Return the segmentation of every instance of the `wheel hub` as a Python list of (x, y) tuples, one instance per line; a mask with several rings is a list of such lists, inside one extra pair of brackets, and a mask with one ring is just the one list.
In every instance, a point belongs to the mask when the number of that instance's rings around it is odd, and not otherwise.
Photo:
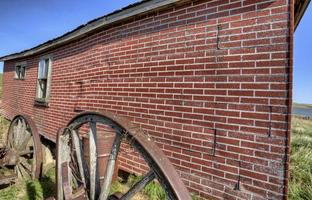
[(19, 160), (19, 156), (18, 151), (17, 151), (14, 149), (9, 149), (6, 154), (3, 160), (4, 160), (5, 165), (10, 166), (14, 166), (18, 164)]

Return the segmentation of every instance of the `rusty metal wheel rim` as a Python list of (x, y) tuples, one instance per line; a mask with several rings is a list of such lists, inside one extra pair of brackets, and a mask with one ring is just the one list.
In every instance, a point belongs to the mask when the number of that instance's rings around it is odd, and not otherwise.
[(34, 123), (30, 117), (26, 116), (18, 115), (12, 121), (9, 128), (7, 136), (7, 146), (6, 150), (9, 155), (8, 158), (16, 157), (15, 163), (13, 162), (9, 163), (12, 167), (14, 164), (14, 170), (18, 177), (23, 179), (29, 178), (34, 179), (39, 177), (41, 173), (42, 153), (41, 141), (36, 127)]
[[(142, 130), (134, 126), (126, 120), (120, 118), (110, 113), (99, 113), (89, 112), (80, 114), (70, 121), (67, 128), (58, 134), (58, 145), (63, 135), (72, 135), (78, 133), (75, 131), (84, 124), (89, 123), (91, 128), (93, 123), (98, 123), (108, 125), (116, 131), (116, 134), (110, 156), (110, 160), (114, 160), (117, 156), (122, 138), (130, 142), (131, 146), (135, 148), (141, 155), (150, 168), (150, 170), (143, 178), (143, 179), (133, 186), (128, 192), (118, 199), (122, 200), (131, 199), (133, 195), (154, 179), (157, 179), (163, 188), (167, 195), (167, 198), (172, 200), (174, 199), (189, 200), (191, 199), (190, 195), (172, 165), (159, 148), (153, 143), (149, 137), (142, 132)], [(108, 195), (111, 182), (112, 173), (108, 170), (114, 168), (114, 165), (111, 166), (108, 162), (104, 182), (99, 191), (95, 192), (90, 195), (92, 181), (83, 183), (86, 185), (89, 199), (99, 199), (104, 200), (109, 199), (113, 199), (113, 197)], [(62, 162), (58, 157), (57, 162), (57, 169), (58, 199), (62, 199), (73, 198), (73, 193), (67, 195), (65, 191), (70, 191), (72, 192), (70, 188), (65, 189), (64, 185), (68, 185), (68, 183), (65, 184), (61, 179), (62, 169)], [(58, 147), (58, 156), (60, 156), (62, 151), (59, 144)]]

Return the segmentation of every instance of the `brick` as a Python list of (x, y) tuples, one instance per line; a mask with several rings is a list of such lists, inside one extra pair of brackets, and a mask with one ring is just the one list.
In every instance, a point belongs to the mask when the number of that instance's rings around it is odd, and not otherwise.
[[(291, 103), (292, 67), (291, 59), (293, 44), (290, 29), (290, 3), (283, 0), (272, 1), (248, 0), (241, 1), (231, 0), (197, 0), (181, 2), (165, 8), (95, 31), (78, 40), (53, 48), (47, 51), (19, 59), (5, 61), (4, 65), (2, 110), (5, 117), (11, 120), (17, 112), (32, 116), (41, 134), (50, 138), (55, 138), (58, 128), (65, 127), (69, 120), (78, 113), (73, 109), (81, 109), (87, 111), (109, 111), (127, 118), (148, 133), (173, 163), (189, 190), (194, 192), (207, 199), (265, 199), (269, 198), (282, 199), (288, 195), (282, 189), (287, 183), (288, 177), (279, 175), (286, 172), (288, 164), (280, 165), (285, 159), (288, 136), (289, 107)], [(40, 57), (49, 54), (53, 55), (51, 99), (49, 107), (45, 108), (33, 106), (36, 90), (38, 61)], [(131, 173), (144, 174), (148, 169), (138, 152), (119, 155), (120, 168)], [(22, 82), (13, 79), (16, 62), (27, 61), (26, 79)], [(237, 192), (233, 190), (240, 169), (243, 190)], [(215, 156), (211, 156), (215, 130), (217, 134)], [(272, 125), (272, 137), (268, 137), (268, 126)], [(269, 106), (274, 106), (271, 115)], [(121, 148), (128, 149), (127, 145), (123, 144)], [(274, 122), (269, 123), (269, 115)], [(238, 160), (242, 162), (239, 170)]]

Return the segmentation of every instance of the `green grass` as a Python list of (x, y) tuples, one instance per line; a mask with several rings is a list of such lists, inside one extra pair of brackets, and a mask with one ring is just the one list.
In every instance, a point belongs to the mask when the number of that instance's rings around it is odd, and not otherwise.
[[(152, 182), (145, 186), (141, 192), (147, 196), (148, 196), (150, 200), (163, 200), (167, 199), (166, 196), (166, 194), (162, 187), (156, 182)], [(137, 177), (130, 175), (128, 179), (128, 184), (130, 188), (132, 186), (141, 179), (143, 178), (141, 177)]]
[[(153, 181), (144, 187), (140, 193), (141, 193), (140, 197), (134, 198), (136, 200), (136, 199), (153, 200), (166, 200), (167, 198), (166, 194), (164, 190), (158, 182)], [(117, 181), (118, 182), (113, 183), (111, 189), (110, 193), (112, 194), (117, 193), (124, 193), (136, 183), (142, 179), (142, 176), (140, 176), (130, 175), (128, 178), (126, 183), (124, 184), (121, 183)], [(192, 199), (195, 200), (203, 200), (203, 199), (196, 195), (192, 194)]]
[(27, 200), (40, 200), (45, 199), (52, 196), (55, 196), (56, 192), (55, 177), (55, 168), (51, 168), (41, 179), (42, 180), (19, 180), (17, 183), (10, 186), (6, 188), (1, 190), (0, 196), (0, 200), (10, 200), (14, 199)]
[(291, 164), (290, 165), (290, 174), (289, 197), (290, 200), (299, 200), (297, 199), (306, 200), (312, 200), (312, 120), (306, 120), (297, 118), (293, 118), (292, 131), (292, 148), (290, 160)]

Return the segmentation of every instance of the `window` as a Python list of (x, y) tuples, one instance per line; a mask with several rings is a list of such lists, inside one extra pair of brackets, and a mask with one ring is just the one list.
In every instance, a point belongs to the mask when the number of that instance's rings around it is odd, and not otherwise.
[(18, 63), (17, 65), (16, 63), (15, 70), (15, 74), (14, 78), (16, 79), (20, 79), (19, 80), (25, 79), (26, 69), (26, 63)]
[(40, 102), (47, 102), (49, 98), (50, 87), (51, 77), (51, 66), (52, 62), (50, 57), (47, 57), (40, 59), (38, 69), (38, 74), (37, 89), (36, 100)]

